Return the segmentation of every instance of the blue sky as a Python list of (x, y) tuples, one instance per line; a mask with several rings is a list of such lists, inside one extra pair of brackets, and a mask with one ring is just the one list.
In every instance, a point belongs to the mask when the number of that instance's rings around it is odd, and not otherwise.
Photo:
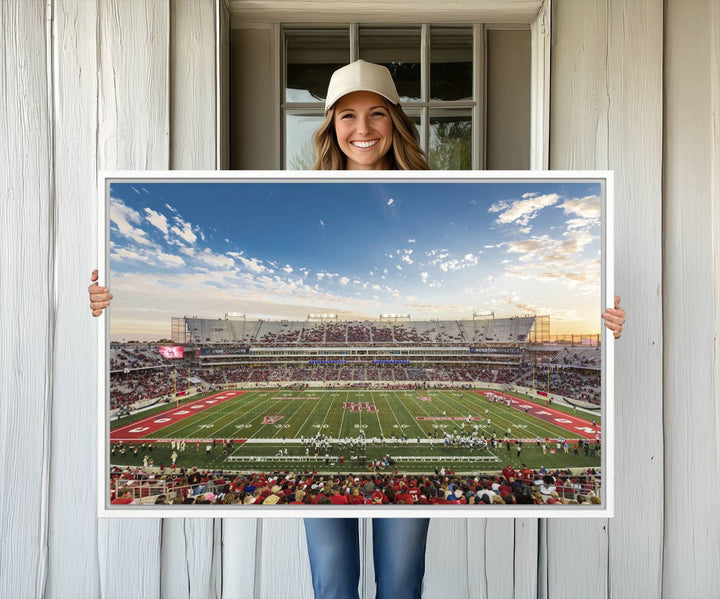
[(584, 182), (415, 182), (366, 182), (361, 183), (307, 182), (250, 183), (246, 182), (112, 183), (110, 204), (111, 264), (110, 286), (115, 296), (111, 313), (112, 339), (168, 337), (170, 316), (194, 315), (219, 318), (227, 312), (243, 312), (248, 318), (303, 319), (311, 312), (337, 313), (341, 318), (376, 318), (382, 313), (409, 313), (413, 319), (472, 318), (473, 312), (494, 311), (496, 315), (550, 314), (553, 333), (600, 331), (600, 184)]

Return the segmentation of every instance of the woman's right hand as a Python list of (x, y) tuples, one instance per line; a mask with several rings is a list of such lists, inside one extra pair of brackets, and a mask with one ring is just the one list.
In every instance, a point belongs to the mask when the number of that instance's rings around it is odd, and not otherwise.
[(90, 306), (92, 311), (92, 315), (96, 317), (101, 315), (104, 309), (110, 305), (110, 301), (113, 297), (108, 288), (97, 285), (98, 275), (98, 270), (96, 269), (92, 272), (91, 279), (92, 283), (88, 288), (90, 302)]

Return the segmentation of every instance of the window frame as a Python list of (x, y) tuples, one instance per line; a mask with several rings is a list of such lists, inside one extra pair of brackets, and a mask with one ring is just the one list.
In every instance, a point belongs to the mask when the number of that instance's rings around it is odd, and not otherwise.
[[(530, 170), (547, 170), (549, 166), (550, 82), (551, 0), (539, 0), (539, 10), (532, 15), (513, 15), (514, 25), (473, 22), (474, 29), (482, 28), (482, 44), (473, 39), (473, 64), (483, 64), (482, 77), (478, 76), (478, 70), (474, 67), (473, 93), (475, 98), (481, 98), (473, 109), (473, 121), (472, 169), (485, 165), (485, 125), (486, 61), (485, 57), (486, 33), (489, 28), (500, 29), (529, 28), (531, 33), (530, 148)], [(252, 22), (272, 20), (272, 30), (275, 73), (273, 91), (273, 104), (275, 116), (275, 131), (271, 132), (277, 141), (273, 151), (275, 168), (281, 170), (285, 168), (285, 58), (284, 29), (326, 29), (348, 26), (351, 38), (350, 43), (351, 60), (357, 59), (357, 41), (360, 23), (351, 23), (340, 20), (331, 14), (323, 24), (303, 22), (271, 11), (266, 14), (261, 11), (248, 19)], [(241, 3), (230, 1), (231, 20), (239, 25), (239, 21), (248, 16), (240, 7)], [(394, 19), (387, 19), (380, 27), (419, 25), (419, 23), (396, 23)], [(432, 21), (439, 26), (452, 26), (458, 23), (445, 23), (442, 18), (435, 19), (430, 14), (425, 21)], [(475, 143), (475, 137), (483, 132), (482, 143)], [(274, 3), (273, 11), (282, 3)], [(245, 20), (244, 26), (252, 25)], [(423, 143), (428, 139), (424, 134)]]
[[(314, 111), (323, 105), (319, 102), (287, 102), (285, 95), (287, 84), (286, 76), (287, 54), (286, 34), (300, 31), (309, 33), (346, 28), (349, 30), (350, 58), (351, 63), (359, 58), (359, 28), (385, 29), (418, 28), (420, 32), (421, 96), (419, 101), (404, 102), (403, 106), (410, 115), (420, 113), (420, 130), (421, 146), (427, 153), (430, 136), (430, 113), (432, 109), (456, 108), (470, 111), (472, 127), (471, 141), (472, 153), (470, 170), (482, 170), (485, 166), (484, 154), (485, 138), (485, 115), (486, 109), (485, 86), (486, 25), (481, 23), (466, 24), (458, 23), (347, 23), (299, 24), (291, 23), (280, 26), (280, 71), (279, 75), (280, 87), (279, 109), (280, 117), (280, 169), (286, 170), (286, 115), (293, 110)], [(447, 28), (460, 27), (471, 30), (472, 44), (473, 77), (472, 86), (473, 100), (442, 101), (431, 101), (430, 96), (430, 43), (431, 27)], [(529, 25), (501, 27), (494, 28), (530, 29)]]

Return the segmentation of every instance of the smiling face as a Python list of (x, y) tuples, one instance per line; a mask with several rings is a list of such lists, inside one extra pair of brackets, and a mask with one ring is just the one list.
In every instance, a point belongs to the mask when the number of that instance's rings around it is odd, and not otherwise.
[(386, 170), (390, 164), (386, 154), (391, 150), (393, 126), (386, 101), (378, 94), (367, 91), (356, 91), (342, 97), (335, 105), (334, 125), (339, 147), (347, 158), (346, 170)]

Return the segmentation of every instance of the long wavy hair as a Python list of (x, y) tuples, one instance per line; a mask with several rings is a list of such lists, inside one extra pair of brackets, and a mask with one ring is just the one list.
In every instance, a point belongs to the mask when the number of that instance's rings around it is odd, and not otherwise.
[[(393, 125), (392, 140), (391, 148), (387, 155), (390, 161), (389, 170), (430, 170), (424, 151), (420, 148), (418, 132), (413, 121), (402, 109), (399, 104), (395, 104), (385, 101)], [(324, 120), (313, 135), (312, 139), (315, 150), (316, 160), (312, 170), (346, 170), (346, 157), (339, 147), (334, 125), (335, 105), (326, 114)]]

